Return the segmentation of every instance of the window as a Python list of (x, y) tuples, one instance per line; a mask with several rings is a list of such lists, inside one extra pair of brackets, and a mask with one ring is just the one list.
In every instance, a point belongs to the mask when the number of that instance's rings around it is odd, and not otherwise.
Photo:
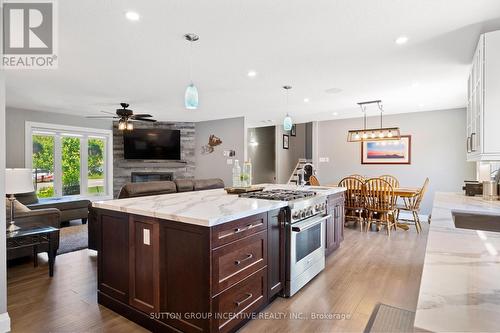
[(108, 156), (112, 156), (112, 131), (106, 130), (92, 129), (26, 122), (26, 166), (33, 169), (33, 179), (38, 198), (48, 198), (66, 196), (99, 197), (112, 197), (112, 162)]

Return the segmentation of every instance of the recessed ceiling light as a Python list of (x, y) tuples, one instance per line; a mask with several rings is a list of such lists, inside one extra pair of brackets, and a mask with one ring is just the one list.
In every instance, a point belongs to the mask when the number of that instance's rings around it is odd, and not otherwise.
[(338, 116), (338, 112), (333, 112), (332, 115), (334, 116)]
[(308, 98), (304, 98), (303, 102), (304, 101), (306, 103), (307, 103), (311, 100)]
[(419, 109), (420, 108), (422, 108), (426, 105), (424, 104), (418, 104)]
[(418, 81), (414, 81), (411, 86), (412, 88), (416, 88), (420, 86), (420, 83)]
[(257, 72), (252, 70), (250, 71), (246, 74), (250, 77), (255, 77), (257, 74)]
[(140, 15), (136, 12), (132, 11), (127, 11), (125, 14), (125, 16), (128, 20), (133, 21), (138, 21), (140, 19)]
[(408, 41), (408, 37), (406, 36), (401, 36), (399, 37), (395, 40), (395, 42), (396, 44), (401, 45), (406, 44)]
[(328, 88), (330, 89), (326, 89), (325, 92), (331, 94), (336, 94), (342, 92), (342, 89), (338, 88)]

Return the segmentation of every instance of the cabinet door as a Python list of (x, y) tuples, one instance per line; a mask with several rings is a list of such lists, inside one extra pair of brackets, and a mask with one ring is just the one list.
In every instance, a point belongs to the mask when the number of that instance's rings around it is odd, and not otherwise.
[(268, 213), (268, 297), (271, 298), (279, 293), (283, 289), (285, 281), (285, 269), (286, 265), (285, 258), (285, 243), (286, 237), (285, 232), (286, 210), (277, 209)]
[(330, 254), (338, 247), (337, 240), (335, 233), (335, 219), (334, 221), (335, 208), (334, 206), (330, 206), (328, 211), (332, 216), (332, 217), (326, 220), (326, 234), (325, 251), (325, 255), (329, 255)]
[(99, 239), (98, 244), (99, 251), (98, 258), (98, 290), (114, 298), (122, 301), (127, 304), (129, 300), (129, 282), (127, 278), (129, 275), (129, 239), (128, 216), (124, 214), (109, 212), (103, 212), (97, 214), (97, 219), (99, 219), (98, 228)]
[(334, 218), (335, 234), (337, 246), (340, 246), (340, 243), (343, 241), (344, 237), (344, 226), (345, 218), (344, 205), (344, 201), (342, 200), (338, 200), (335, 206), (335, 210), (334, 211), (335, 213)]
[(160, 296), (159, 285), (159, 242), (159, 225), (156, 219), (138, 216), (130, 216), (129, 221), (129, 235), (130, 239), (129, 254), (129, 263), (130, 267), (129, 282), (130, 293), (129, 304), (147, 313), (159, 311)]

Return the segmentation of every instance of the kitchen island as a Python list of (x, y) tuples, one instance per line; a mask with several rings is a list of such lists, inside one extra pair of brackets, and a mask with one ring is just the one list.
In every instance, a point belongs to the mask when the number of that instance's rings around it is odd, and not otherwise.
[[(282, 292), (285, 281), (285, 224), (290, 219), (287, 202), (245, 198), (226, 194), (222, 189), (95, 202), (90, 215), (98, 231), (98, 302), (103, 305), (153, 331), (214, 332), (235, 331)], [(343, 196), (343, 188), (300, 188), (304, 190), (313, 190), (330, 202), (339, 202), (339, 196)]]
[(462, 194), (454, 193), (436, 193), (432, 213), (432, 219), (429, 232), (415, 321), (415, 328), (419, 330), (437, 332), (491, 332), (498, 331), (500, 319), (500, 233), (457, 228), (454, 223), (451, 211), (462, 211), (473, 213), (500, 215), (500, 201), (486, 201), (479, 197), (467, 197)]

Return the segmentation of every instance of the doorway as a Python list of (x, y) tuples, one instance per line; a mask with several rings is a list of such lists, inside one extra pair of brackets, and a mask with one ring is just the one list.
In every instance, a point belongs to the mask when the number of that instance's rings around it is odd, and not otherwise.
[(265, 127), (249, 128), (247, 133), (248, 157), (252, 164), (252, 184), (269, 183), (276, 183), (276, 130), (275, 126), (267, 126)]

